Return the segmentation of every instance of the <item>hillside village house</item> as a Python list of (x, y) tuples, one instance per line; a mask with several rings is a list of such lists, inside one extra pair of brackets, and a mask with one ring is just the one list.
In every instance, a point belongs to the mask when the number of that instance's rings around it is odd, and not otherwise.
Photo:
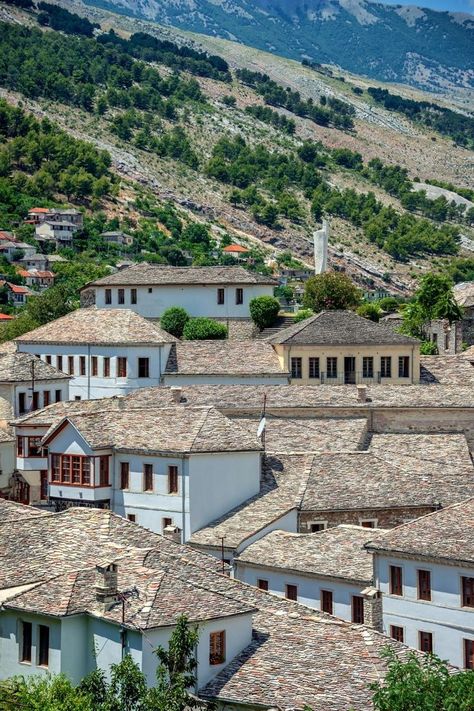
[(115, 244), (121, 246), (129, 246), (133, 245), (134, 240), (133, 236), (130, 235), (121, 231), (108, 231), (100, 234), (101, 237), (109, 244)]
[(10, 262), (15, 261), (26, 256), (32, 256), (35, 252), (35, 247), (32, 245), (15, 239), (10, 241), (4, 240), (0, 241), (0, 255)]
[(40, 222), (35, 228), (35, 238), (39, 240), (54, 241), (57, 247), (71, 247), (73, 242), (73, 235), (80, 229), (77, 225), (69, 221), (49, 220), (50, 219)]
[(252, 298), (264, 295), (272, 295), (277, 282), (271, 278), (250, 272), (239, 266), (221, 267), (174, 267), (139, 263), (88, 284), (81, 290), (81, 302), (85, 305), (95, 304), (98, 308), (131, 309), (145, 318), (158, 319), (167, 308), (174, 306), (183, 307), (190, 316), (202, 316), (223, 319), (250, 319), (249, 304)]
[(168, 359), (171, 346), (177, 339), (130, 310), (89, 308), (76, 310), (57, 320), (44, 325), (16, 339), (18, 351), (36, 354), (43, 360), (71, 376), (70, 399), (88, 399), (125, 394), (136, 388), (159, 385)]
[(29, 210), (26, 222), (28, 222), (36, 225), (46, 221), (68, 222), (74, 225), (80, 230), (83, 226), (83, 214), (79, 211), (73, 208), (60, 209), (58, 208), (46, 208), (36, 207)]
[(319, 384), (347, 384), (362, 383), (411, 384), (419, 382), (420, 346), (419, 340), (397, 333), (387, 324), (374, 323), (349, 311), (324, 311), (278, 332), (267, 340), (274, 346), (283, 368), (290, 371), (292, 384), (304, 385)]
[[(221, 563), (127, 521), (107, 510), (77, 508), (56, 514), (40, 514), (32, 509), (20, 514), (18, 505), (0, 501), (0, 600), (0, 675), (2, 679), (16, 674), (35, 675), (62, 672), (76, 684), (86, 673), (98, 667), (109, 677), (111, 664), (119, 662), (124, 652), (131, 654), (151, 686), (156, 682), (157, 659), (152, 650), (159, 644), (166, 646), (179, 614), (184, 613), (199, 627), (196, 692), (204, 699), (213, 699), (226, 708), (265, 709), (311, 707), (347, 711), (347, 700), (363, 711), (371, 709), (370, 683), (381, 679), (387, 670), (382, 652), (387, 645), (400, 654), (406, 648), (371, 629), (349, 623), (248, 586), (221, 573)], [(133, 589), (122, 606), (119, 595)]]
[(415, 648), (438, 655), (460, 668), (474, 669), (474, 497), (402, 525), (366, 544), (366, 548), (374, 554), (375, 585), (383, 595), (383, 625), (386, 634)]
[(4, 280), (0, 280), (0, 288), (3, 287), (6, 289), (8, 301), (13, 305), (25, 305), (32, 293), (29, 288), (24, 286), (11, 283)]

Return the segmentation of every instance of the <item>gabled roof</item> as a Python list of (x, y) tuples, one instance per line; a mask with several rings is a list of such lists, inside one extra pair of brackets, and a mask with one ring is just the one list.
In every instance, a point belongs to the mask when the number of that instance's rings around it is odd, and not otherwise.
[(171, 349), (165, 371), (165, 375), (197, 375), (246, 376), (284, 376), (289, 374), (281, 368), (279, 359), (272, 346), (264, 341), (254, 340), (243, 341), (231, 340), (210, 340), (208, 341), (185, 341), (176, 343)]
[(0, 524), (28, 517), (35, 517), (47, 515), (47, 513), (33, 507), (0, 498)]
[(125, 285), (210, 285), (259, 284), (276, 286), (277, 282), (270, 278), (247, 270), (239, 266), (184, 267), (176, 267), (150, 264), (143, 262), (131, 266), (87, 284), (84, 288), (92, 286)]
[(337, 311), (324, 311), (278, 332), (267, 341), (274, 344), (327, 345), (333, 346), (349, 344), (360, 345), (376, 345), (380, 344), (393, 345), (416, 345), (420, 343), (417, 339), (397, 333), (388, 325), (374, 322), (359, 316), (351, 311)]
[(386, 551), (392, 554), (400, 553), (412, 556), (431, 557), (450, 561), (466, 562), (474, 565), (474, 496), (461, 502), (434, 512), (387, 531), (382, 537), (367, 543), (367, 548), (374, 551)]
[(69, 379), (70, 376), (58, 370), (51, 365), (43, 361), (32, 354), (19, 352), (11, 353), (0, 353), (0, 382), (30, 382), (34, 376), (35, 381)]
[(242, 246), (243, 245), (236, 244), (232, 244), (225, 247), (221, 250), (225, 253), (248, 253), (249, 249)]
[(144, 345), (154, 345), (177, 342), (176, 338), (133, 311), (126, 309), (99, 309), (95, 307), (84, 309), (78, 309), (56, 320), (46, 324), (17, 338), (18, 343), (39, 343), (94, 344), (115, 345), (124, 344), (137, 346)]

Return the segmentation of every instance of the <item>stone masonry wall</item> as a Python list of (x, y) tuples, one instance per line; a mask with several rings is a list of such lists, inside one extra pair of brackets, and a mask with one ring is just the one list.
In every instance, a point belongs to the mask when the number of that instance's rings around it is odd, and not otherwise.
[(377, 519), (377, 528), (392, 528), (402, 524), (412, 519), (417, 518), (433, 511), (433, 507), (423, 506), (418, 507), (405, 507), (379, 510), (375, 509), (365, 509), (346, 511), (304, 511), (300, 512), (298, 530), (302, 533), (310, 532), (310, 523), (317, 521), (326, 521), (328, 528), (343, 524), (359, 525), (360, 519)]

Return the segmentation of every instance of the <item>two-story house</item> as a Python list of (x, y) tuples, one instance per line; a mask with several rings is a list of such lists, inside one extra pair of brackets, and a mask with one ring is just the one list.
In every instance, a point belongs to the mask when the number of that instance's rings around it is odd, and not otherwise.
[(365, 546), (373, 553), (375, 585), (383, 595), (383, 630), (393, 638), (425, 652), (431, 652), (461, 668), (474, 669), (474, 497), (465, 501), (427, 515), (391, 530)]
[(84, 305), (95, 303), (98, 308), (130, 309), (147, 318), (158, 319), (167, 308), (174, 306), (183, 307), (191, 317), (202, 316), (221, 319), (250, 319), (249, 304), (252, 298), (264, 295), (273, 295), (273, 288), (278, 285), (275, 280), (247, 270), (240, 266), (178, 267), (139, 263), (88, 284), (81, 290), (81, 300)]
[(420, 341), (396, 332), (389, 325), (372, 322), (350, 311), (324, 311), (280, 331), (267, 340), (274, 346), (283, 368), (291, 372), (291, 383), (300, 385), (375, 383), (400, 385), (418, 383), (420, 370)]
[(54, 241), (58, 247), (71, 247), (73, 242), (73, 236), (79, 229), (78, 225), (65, 220), (48, 219), (43, 221), (35, 227), (35, 237), (39, 240)]
[(19, 350), (37, 355), (44, 361), (71, 376), (70, 399), (87, 399), (125, 394), (135, 389), (159, 384), (167, 362), (171, 346), (177, 339), (131, 310), (89, 308), (77, 310), (19, 337), (16, 341)]

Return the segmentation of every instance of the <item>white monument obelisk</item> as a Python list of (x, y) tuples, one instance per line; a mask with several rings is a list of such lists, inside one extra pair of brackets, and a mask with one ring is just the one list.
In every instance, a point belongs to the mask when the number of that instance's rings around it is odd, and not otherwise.
[(327, 269), (328, 242), (329, 238), (329, 223), (324, 217), (322, 221), (323, 228), (313, 233), (314, 251), (314, 262), (315, 274), (323, 274)]

